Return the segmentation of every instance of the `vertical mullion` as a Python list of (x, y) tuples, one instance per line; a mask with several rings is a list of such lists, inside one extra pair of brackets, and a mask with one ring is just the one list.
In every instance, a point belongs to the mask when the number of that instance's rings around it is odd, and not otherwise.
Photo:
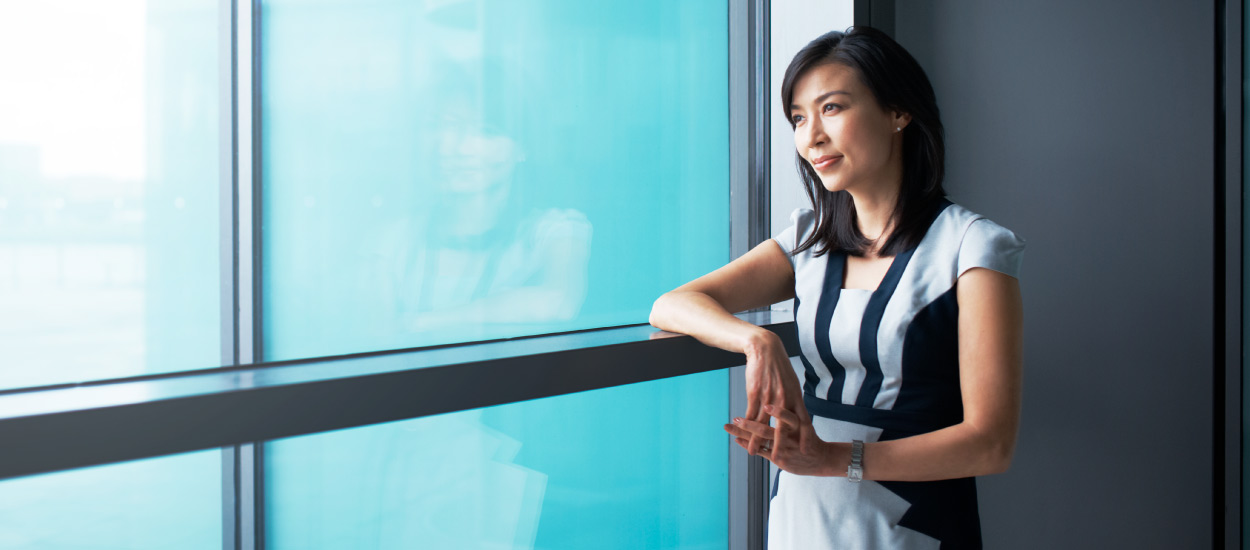
[[(768, 237), (770, 228), (770, 193), (768, 173), (769, 141), (767, 129), (769, 0), (730, 0), (729, 5), (729, 58), (730, 180), (731, 193), (730, 232), (732, 257), (737, 258)], [(749, 456), (732, 441), (728, 441), (730, 477), (729, 490), (729, 548), (733, 550), (756, 550), (764, 547), (764, 529), (768, 492), (768, 465), (762, 458)], [(744, 366), (728, 370), (730, 381), (729, 416), (741, 413), (746, 407)]]
[[(259, 361), (259, 304), (258, 300), (259, 270), (259, 217), (258, 140), (257, 135), (259, 115), (258, 86), (259, 54), (259, 0), (232, 0), (237, 3), (234, 10), (236, 17), (235, 89), (236, 109), (235, 115), (237, 152), (236, 180), (235, 241), (237, 266), (235, 285), (237, 297), (237, 365), (253, 364)], [(257, 550), (263, 547), (263, 525), (261, 500), (263, 467), (260, 458), (262, 443), (235, 445), (234, 468), (235, 520), (236, 524), (235, 537), (237, 550)]]
[[(237, 171), (236, 122), (237, 113), (236, 96), (236, 33), (235, 0), (220, 0), (218, 16), (219, 99), (219, 238), (220, 338), (221, 346), (220, 363), (227, 366), (236, 365), (238, 358), (237, 328), (238, 324), (237, 293), (237, 213), (236, 190)], [(233, 447), (222, 448), (222, 550), (238, 550), (237, 537), (237, 449)]]
[(770, 237), (771, 230), (770, 133), (769, 121), (770, 89), (770, 0), (753, 0), (750, 41), (750, 105), (751, 111), (750, 144), (752, 164), (750, 171), (750, 226), (749, 230), (750, 246), (754, 247)]
[(1217, 12), (1217, 22), (1225, 31), (1222, 41), (1215, 46), (1223, 51), (1223, 88), (1215, 116), (1224, 120), (1224, 164), (1215, 168), (1223, 171), (1223, 196), (1217, 196), (1217, 206), (1225, 213), (1224, 226), (1214, 228), (1225, 236), (1224, 249), (1215, 251), (1225, 259), (1222, 284), (1224, 309), (1222, 322), (1224, 329), (1223, 350), (1217, 348), (1216, 354), (1223, 353), (1222, 372), (1218, 372), (1215, 379), (1216, 391), (1223, 395), (1223, 403), (1213, 411), (1223, 422), (1223, 432), (1214, 434), (1223, 444), (1222, 452), (1216, 452), (1216, 468), (1224, 473), (1224, 480), (1214, 480), (1225, 488), (1222, 502), (1216, 502), (1216, 510), (1223, 508), (1223, 539), (1225, 548), (1241, 548), (1244, 529), (1242, 522), (1244, 473), (1242, 469), (1243, 454), (1242, 441), (1243, 378), (1244, 268), (1244, 157), (1243, 99), (1244, 95), (1244, 7), (1242, 2), (1226, 2), (1220, 22)]
[[(243, 106), (239, 120), (246, 123), (246, 128), (240, 128), (241, 150), (247, 152), (246, 161), (241, 164), (241, 174), (246, 174), (246, 185), (240, 185), (239, 197), (246, 202), (246, 209), (241, 208), (240, 223), (247, 230), (240, 235), (240, 259), (246, 267), (239, 285), (245, 297), (241, 302), (241, 309), (245, 314), (241, 320), (241, 361), (251, 364), (263, 361), (262, 346), (261, 267), (261, 141), (260, 137), (261, 35), (261, 0), (245, 0), (247, 4), (245, 24), (241, 36), (246, 36), (246, 47), (241, 48), (240, 63), (246, 63), (246, 70), (240, 70), (240, 75), (246, 75), (247, 80), (240, 83), (240, 89), (247, 92), (239, 95)], [(263, 442), (241, 445), (241, 524), (242, 550), (260, 550), (264, 548), (263, 487)]]
[[(769, 87), (769, 26), (770, 0), (752, 0), (750, 7), (749, 34), (749, 100), (750, 124), (749, 133), (751, 166), (750, 171), (751, 203), (749, 239), (752, 247), (767, 238), (770, 232), (769, 143), (769, 128), (767, 122)], [(748, 549), (761, 550), (766, 546), (765, 538), (769, 499), (769, 462), (757, 455), (747, 458), (748, 513), (751, 519), (748, 525)]]

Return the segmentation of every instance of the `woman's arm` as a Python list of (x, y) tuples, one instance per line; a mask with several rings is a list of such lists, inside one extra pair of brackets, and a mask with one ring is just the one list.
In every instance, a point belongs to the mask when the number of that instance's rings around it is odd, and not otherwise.
[[(958, 281), (960, 378), (964, 418), (961, 423), (926, 434), (895, 440), (865, 444), (863, 462), (864, 480), (923, 481), (968, 477), (1005, 472), (1010, 464), (1019, 423), (1022, 374), (1022, 306), (1018, 283), (1015, 278), (988, 269), (976, 268), (965, 273)], [(794, 473), (810, 475), (845, 476), (850, 460), (850, 443), (825, 443), (816, 438), (811, 423), (783, 410), (778, 410), (772, 415), (778, 419), (777, 437), (770, 459), (780, 467)], [(767, 425), (743, 420), (725, 428), (743, 444), (746, 436), (771, 437), (774, 432)]]
[[(655, 302), (650, 317), (651, 324), (663, 330), (687, 334), (707, 345), (746, 355), (746, 378), (748, 405), (745, 417), (766, 423), (768, 416), (761, 408), (765, 401), (776, 403), (806, 418), (807, 414), (801, 398), (801, 391), (783, 344), (774, 333), (736, 318), (731, 313), (765, 306), (794, 297), (794, 271), (786, 254), (776, 242), (769, 239), (729, 264), (663, 295)], [(761, 438), (744, 444), (750, 453), (764, 443)]]
[(786, 254), (775, 241), (769, 239), (729, 264), (660, 296), (653, 305), (649, 322), (660, 329), (690, 335), (707, 345), (734, 352), (743, 353), (749, 349), (751, 343), (763, 333), (772, 333), (734, 317), (732, 313), (766, 306), (794, 297), (794, 273)]

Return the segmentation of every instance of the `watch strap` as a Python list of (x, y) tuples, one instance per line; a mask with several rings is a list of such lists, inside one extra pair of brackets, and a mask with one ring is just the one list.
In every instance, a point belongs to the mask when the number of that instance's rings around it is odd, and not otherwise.
[(851, 461), (847, 471), (847, 477), (850, 482), (858, 482), (862, 481), (863, 475), (863, 471), (862, 467), (864, 443), (862, 440), (852, 440)]

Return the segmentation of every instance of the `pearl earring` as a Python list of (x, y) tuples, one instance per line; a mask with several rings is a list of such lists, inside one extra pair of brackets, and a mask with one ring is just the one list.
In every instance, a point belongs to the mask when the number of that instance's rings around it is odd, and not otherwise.
[(901, 131), (902, 128), (900, 127), (896, 127), (896, 133)]

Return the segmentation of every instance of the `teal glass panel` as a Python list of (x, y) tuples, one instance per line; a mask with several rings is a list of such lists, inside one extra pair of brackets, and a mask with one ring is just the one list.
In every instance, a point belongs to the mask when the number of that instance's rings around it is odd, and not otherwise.
[(655, 0), (592, 2), (580, 0), (441, 0), (437, 1), (267, 0), (262, 2), (263, 293), (265, 358), (275, 360), (469, 341), (645, 322), (652, 301), (661, 293), (723, 264), (729, 260), (728, 8), (724, 0)]
[[(273, 360), (470, 341), (644, 322), (654, 297), (729, 260), (728, 7), (723, 1), (440, 0), (434, 1), (263, 0), (261, 7), (264, 357)], [(727, 535), (727, 443), (720, 429), (727, 412), (726, 373), (715, 373), (269, 443), (265, 446), (266, 540), (270, 548), (725, 548)]]
[(222, 540), (222, 482), (220, 474), (221, 450), (200, 452), (0, 481), (0, 548), (8, 550), (166, 550), (220, 550)]
[(718, 371), (450, 414), (281, 440), (266, 445), (266, 547), (271, 549), (418, 548), (639, 550), (657, 548), (722, 549), (728, 548), (728, 438), (721, 429), (728, 412), (728, 371)]
[[(220, 366), (219, 268), (219, 28), (217, 0), (52, 0), (0, 3), (0, 371), (1, 389)], [(72, 549), (220, 548), (221, 536), (221, 452), (217, 451), (0, 482), (0, 547), (45, 550)], [(1, 452), (22, 452), (0, 443)]]
[(218, 3), (214, 0), (54, 0), (0, 3), (0, 245), (0, 389), (220, 366), (219, 265), (219, 130)]

